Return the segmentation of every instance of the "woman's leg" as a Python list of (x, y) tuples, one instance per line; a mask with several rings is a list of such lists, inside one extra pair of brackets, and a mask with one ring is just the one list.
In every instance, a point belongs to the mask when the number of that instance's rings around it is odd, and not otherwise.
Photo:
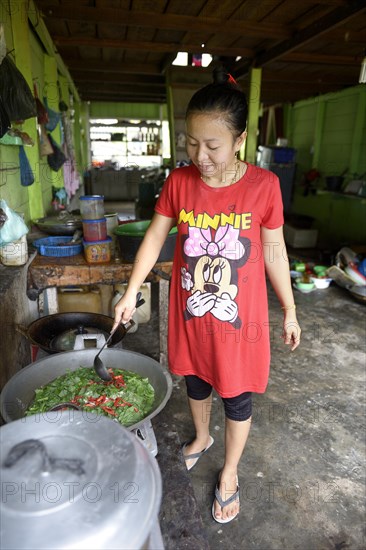
[[(184, 455), (194, 454), (203, 451), (208, 445), (210, 441), (209, 433), (209, 429), (212, 401), (212, 389), (210, 385), (194, 376), (185, 376), (186, 380), (188, 396), (188, 400), (191, 412), (196, 434), (192, 442), (184, 448)], [(185, 461), (188, 469), (189, 469), (195, 459), (189, 459)]]
[[(225, 429), (225, 458), (219, 481), (219, 490), (222, 500), (225, 501), (237, 491), (237, 471), (239, 462), (243, 453), (250, 429), (252, 408), (251, 393), (248, 392), (235, 398), (227, 399), (223, 399), (224, 403), (226, 416)], [(235, 516), (239, 511), (239, 501), (237, 500), (229, 504), (222, 509), (216, 499), (214, 505), (214, 515), (219, 519), (225, 519)]]
[[(221, 497), (225, 501), (237, 491), (237, 469), (249, 434), (251, 422), (251, 418), (245, 421), (240, 422), (231, 420), (227, 418), (225, 429), (225, 459), (222, 471), (220, 477), (219, 489)], [(239, 508), (239, 502), (235, 501), (229, 504), (222, 510), (216, 499), (215, 501), (215, 517), (225, 519), (237, 515)]]

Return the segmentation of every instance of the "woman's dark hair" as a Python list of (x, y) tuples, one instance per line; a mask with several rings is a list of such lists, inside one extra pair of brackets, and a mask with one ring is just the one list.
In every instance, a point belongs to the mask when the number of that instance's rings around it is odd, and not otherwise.
[(213, 73), (213, 82), (198, 90), (192, 97), (187, 107), (186, 114), (186, 119), (190, 114), (199, 112), (203, 113), (214, 112), (225, 114), (226, 119), (235, 137), (238, 137), (246, 128), (248, 110), (246, 96), (232, 78), (222, 67), (215, 69)]

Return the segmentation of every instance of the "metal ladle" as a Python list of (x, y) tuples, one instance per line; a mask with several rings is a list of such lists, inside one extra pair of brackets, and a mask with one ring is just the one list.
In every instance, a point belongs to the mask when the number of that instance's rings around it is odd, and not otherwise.
[[(95, 357), (93, 363), (94, 369), (97, 374), (102, 380), (106, 381), (110, 381), (112, 378), (108, 372), (105, 366), (99, 356), (104, 349), (110, 342), (113, 336), (119, 325), (117, 325), (110, 333), (109, 337), (104, 344)], [(140, 307), (141, 305), (145, 303), (145, 299), (141, 299), (141, 292), (138, 292), (136, 299), (136, 308)], [(130, 329), (134, 323), (131, 319), (130, 324)]]

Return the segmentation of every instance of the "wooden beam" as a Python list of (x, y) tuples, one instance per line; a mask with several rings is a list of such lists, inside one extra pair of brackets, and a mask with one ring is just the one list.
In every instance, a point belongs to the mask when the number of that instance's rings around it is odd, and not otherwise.
[(104, 86), (103, 83), (94, 83), (92, 87), (87, 83), (79, 83), (78, 86), (78, 90), (89, 91), (92, 93), (102, 93), (106, 95), (111, 94), (117, 95), (121, 94), (130, 95), (141, 95), (145, 96), (158, 97), (165, 96), (165, 90), (153, 90), (147, 87), (145, 88), (138, 88), (134, 86), (124, 86), (122, 89), (121, 86)]
[(166, 96), (165, 92), (160, 90), (155, 92), (150, 89), (139, 89), (139, 90), (130, 87), (122, 89), (120, 87), (114, 88), (104, 88), (101, 86), (89, 86), (84, 84), (82, 85), (78, 85), (78, 90), (85, 95), (85, 93), (108, 96), (113, 95), (122, 95), (140, 97), (144, 97), (148, 102), (148, 98), (161, 98)]
[(234, 56), (253, 57), (255, 52), (252, 49), (240, 47), (240, 46), (233, 48), (222, 46), (206, 46), (202, 48), (201, 43), (194, 44), (190, 44), (155, 42), (151, 42), (98, 38), (79, 36), (66, 37), (64, 36), (54, 36), (53, 41), (58, 46), (81, 46), (101, 48), (106, 48), (145, 51), (155, 53), (165, 53), (174, 52), (178, 53), (183, 48), (186, 52), (195, 54), (200, 53), (209, 53), (215, 55), (224, 55), (226, 54)]
[[(342, 72), (340, 76), (336, 71), (331, 75), (318, 70), (319, 71), (309, 69), (301, 72), (297, 66), (296, 72), (291, 70), (271, 71), (267, 69), (263, 69), (262, 77), (262, 81), (269, 82), (275, 82), (285, 84), (296, 81), (299, 85), (310, 81), (315, 82), (325, 82), (335, 84), (344, 84), (353, 85), (355, 81), (354, 71), (353, 67), (348, 73)], [(242, 80), (238, 81), (242, 83)]]
[(141, 75), (135, 75), (108, 73), (103, 73), (102, 76), (99, 72), (93, 71), (95, 72), (89, 71), (79, 70), (73, 74), (74, 82), (119, 83), (123, 85), (128, 84), (139, 86), (140, 85), (148, 87), (160, 87), (165, 89), (165, 79), (159, 75), (155, 76), (151, 75), (148, 77)]
[(303, 63), (316, 64), (337, 65), (354, 66), (359, 66), (363, 58), (363, 56), (354, 57), (345, 55), (332, 55), (312, 53), (292, 52), (293, 53), (286, 54), (281, 57), (280, 61), (287, 62)]
[(172, 30), (186, 32), (192, 32), (212, 34), (218, 33), (232, 35), (236, 34), (254, 37), (264, 37), (278, 39), (290, 38), (293, 29), (285, 25), (234, 19), (223, 19), (216, 17), (204, 17), (141, 11), (125, 10), (117, 8), (97, 8), (77, 5), (75, 2), (72, 7), (48, 5), (43, 8), (43, 12), (46, 19), (88, 22), (96, 24), (112, 24), (113, 26), (155, 28), (161, 30)]
[(118, 62), (106, 62), (95, 59), (84, 60), (73, 58), (68, 58), (67, 56), (63, 56), (64, 63), (71, 71), (96, 71), (100, 72), (125, 74), (156, 75), (161, 74), (158, 64), (150, 64)]
[(112, 102), (135, 103), (155, 103), (162, 104), (166, 103), (166, 97), (153, 97), (149, 96), (129, 95), (122, 94), (118, 95), (117, 93), (113, 95), (104, 95), (100, 93), (95, 93), (89, 89), (84, 91), (80, 91), (80, 94), (83, 101), (101, 101)]
[(347, 22), (348, 20), (356, 15), (365, 11), (365, 0), (350, 0), (347, 6), (338, 8), (314, 22), (313, 24), (299, 31), (291, 38), (284, 41), (267, 51), (261, 53), (255, 57), (255, 66), (262, 67), (275, 60), (283, 57), (299, 47), (303, 46), (316, 38), (318, 38), (332, 29)]

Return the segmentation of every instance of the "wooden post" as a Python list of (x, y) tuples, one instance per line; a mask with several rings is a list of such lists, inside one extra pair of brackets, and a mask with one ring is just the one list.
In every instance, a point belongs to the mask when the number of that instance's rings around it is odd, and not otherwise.
[(316, 120), (314, 134), (313, 157), (312, 168), (318, 168), (320, 159), (322, 141), (325, 115), (326, 101), (319, 99), (317, 111), (316, 116)]
[(247, 130), (248, 134), (246, 142), (245, 157), (247, 161), (254, 164), (256, 159), (258, 125), (258, 123), (260, 108), (261, 74), (261, 68), (251, 68), (250, 73), (250, 88), (248, 106), (248, 121)]
[(363, 149), (362, 144), (365, 130), (366, 110), (366, 91), (364, 85), (359, 85), (359, 96), (358, 100), (357, 113), (355, 119), (355, 123), (352, 142), (351, 153), (349, 168), (349, 173), (351, 174), (360, 172), (361, 162), (361, 152)]
[(167, 100), (167, 106), (169, 126), (170, 139), (171, 161), (171, 167), (173, 170), (176, 166), (176, 153), (175, 134), (174, 111), (174, 107), (173, 92), (172, 87), (170, 81), (170, 77), (169, 70), (167, 70), (166, 75)]

